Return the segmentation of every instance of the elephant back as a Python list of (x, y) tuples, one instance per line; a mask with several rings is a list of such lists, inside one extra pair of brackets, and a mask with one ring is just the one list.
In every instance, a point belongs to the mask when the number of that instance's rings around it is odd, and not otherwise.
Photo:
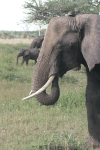
[(38, 49), (34, 48), (33, 49), (29, 49), (30, 53), (30, 59), (32, 59), (36, 60), (38, 57), (40, 51)]
[(42, 36), (38, 36), (34, 38), (30, 46), (30, 49), (37, 47), (35, 48), (41, 48), (43, 40), (44, 40), (44, 35)]

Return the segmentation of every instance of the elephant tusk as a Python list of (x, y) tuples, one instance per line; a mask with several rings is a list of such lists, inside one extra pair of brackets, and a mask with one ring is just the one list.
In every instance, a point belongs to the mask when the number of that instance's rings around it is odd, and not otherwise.
[(50, 77), (44, 86), (34, 93), (32, 95), (31, 92), (32, 94), (32, 90), (30, 93), (31, 95), (28, 96), (22, 99), (23, 100), (31, 98), (39, 94), (45, 90), (47, 89), (47, 88), (51, 83), (55, 77), (55, 75), (54, 75)]
[(33, 93), (32, 90), (31, 90), (29, 94), (30, 95)]

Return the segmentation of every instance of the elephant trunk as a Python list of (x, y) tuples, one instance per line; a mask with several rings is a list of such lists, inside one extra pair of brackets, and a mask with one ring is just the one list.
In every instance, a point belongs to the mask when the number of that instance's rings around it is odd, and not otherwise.
[[(34, 92), (38, 93), (36, 92), (43, 87), (44, 87), (44, 86), (47, 82), (50, 77), (55, 76), (55, 77), (52, 82), (51, 91), (51, 93), (49, 94), (47, 94), (45, 89), (39, 94), (34, 96), (37, 100), (39, 102), (44, 105), (52, 105), (57, 102), (58, 98), (59, 98), (60, 92), (58, 82), (58, 77), (57, 75), (59, 71), (58, 68), (57, 56), (58, 56), (59, 49), (57, 49), (53, 52), (49, 51), (46, 51), (45, 55), (43, 52), (44, 52), (46, 48), (44, 43), (42, 46), (43, 46), (40, 54), (39, 55), (37, 62), (35, 66), (34, 73), (33, 72), (32, 87), (32, 92), (30, 93), (36, 93)], [(31, 95), (27, 98), (31, 98), (32, 95)], [(26, 99), (25, 97), (23, 100)], [(58, 52), (57, 53), (57, 54), (54, 53)]]
[(18, 64), (18, 58), (24, 55), (22, 53), (18, 53), (17, 57), (17, 61), (16, 64)]
[[(59, 97), (60, 91), (59, 90), (58, 81), (58, 77), (54, 77), (56, 76), (55, 75), (51, 76), (44, 86), (38, 90), (38, 88), (34, 88), (30, 93), (31, 95), (26, 97), (21, 100), (23, 100), (33, 97), (33, 96), (37, 98), (35, 99), (39, 100), (37, 101), (44, 105), (52, 105), (57, 102), (57, 101)], [(46, 89), (50, 84), (52, 81), (52, 86), (50, 95), (47, 94), (45, 90), (46, 90)], [(37, 91), (34, 93), (32, 92)]]
[[(39, 102), (44, 105), (52, 105), (57, 102), (58, 98), (59, 98), (60, 92), (58, 82), (58, 77), (56, 76), (52, 82), (51, 93), (48, 95), (45, 90), (39, 94), (34, 97), (37, 99), (38, 103)], [(42, 86), (38, 84), (40, 83), (37, 84), (38, 80), (38, 77), (37, 79), (33, 79), (34, 81), (33, 80), (34, 86), (32, 90), (34, 92), (38, 91), (41, 87)]]
[(17, 57), (17, 61), (16, 64), (18, 64), (18, 58), (21, 57), (18, 53)]
[[(57, 102), (58, 98), (59, 98), (60, 92), (58, 82), (58, 76), (54, 73), (50, 75), (50, 78), (49, 75), (49, 69), (47, 67), (49, 66), (47, 65), (49, 64), (45, 63), (42, 65), (44, 66), (48, 69), (47, 70), (46, 73), (44, 70), (43, 72), (43, 67), (39, 68), (40, 64), (38, 62), (35, 67), (34, 73), (32, 81), (32, 92), (30, 93), (34, 93), (38, 91), (40, 91), (42, 92), (39, 94), (34, 96), (35, 95), (33, 94), (32, 94), (29, 96), (25, 98), (23, 98), (23, 100), (26, 99), (33, 97), (33, 96), (37, 99), (37, 101), (44, 105), (52, 105)], [(44, 88), (47, 83), (49, 85), (50, 85), (50, 84), (52, 81), (51, 92), (50, 94), (47, 94), (45, 88)], [(47, 82), (48, 80), (48, 76), (50, 80), (51, 77), (52, 79), (49, 84)], [(42, 91), (41, 90), (42, 86), (44, 89)]]

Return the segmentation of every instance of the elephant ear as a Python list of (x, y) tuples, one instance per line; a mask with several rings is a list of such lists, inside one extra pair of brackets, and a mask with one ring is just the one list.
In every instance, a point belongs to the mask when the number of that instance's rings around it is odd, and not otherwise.
[(100, 63), (100, 17), (97, 15), (90, 15), (85, 23), (84, 23), (81, 35), (83, 36), (82, 45), (81, 49), (82, 51), (83, 56), (88, 66), (90, 72), (95, 66), (95, 65)]
[(28, 55), (29, 55), (29, 50), (27, 48), (24, 52), (24, 57)]

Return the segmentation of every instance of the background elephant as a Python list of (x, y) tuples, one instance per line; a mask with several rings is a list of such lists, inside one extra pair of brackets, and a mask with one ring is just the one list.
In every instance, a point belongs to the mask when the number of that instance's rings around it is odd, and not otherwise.
[(32, 49), (22, 49), (18, 52), (17, 59), (17, 63), (15, 64), (18, 64), (18, 58), (22, 56), (23, 56), (21, 64), (22, 66), (25, 61), (26, 61), (26, 65), (28, 65), (28, 63), (29, 59), (34, 60), (35, 60), (35, 64), (36, 62), (40, 51), (38, 49), (34, 48)]
[(43, 36), (39, 36), (35, 37), (30, 46), (30, 48), (36, 48), (34, 47), (38, 48), (41, 48), (42, 43), (44, 39), (44, 34)]
[(72, 69), (74, 71), (79, 71), (81, 69), (81, 65), (79, 65), (79, 66)]
[[(59, 98), (60, 92), (58, 82), (58, 78), (63, 76), (66, 72), (82, 64), (86, 67), (87, 76), (86, 99), (87, 112), (88, 128), (89, 133), (90, 137), (89, 138), (85, 144), (89, 149), (93, 143), (93, 148), (95, 148), (99, 146), (100, 142), (100, 16), (95, 14), (84, 14), (82, 15), (70, 16), (66, 16), (53, 18), (50, 22), (46, 31), (45, 37), (42, 46), (40, 54), (36, 65), (34, 71), (32, 83), (32, 88), (31, 95), (23, 99), (25, 99), (30, 98), (34, 96), (41, 104), (46, 105), (51, 105), (55, 103), (56, 103)], [(49, 94), (46, 93), (46, 89), (47, 87), (52, 81), (51, 93)]]

